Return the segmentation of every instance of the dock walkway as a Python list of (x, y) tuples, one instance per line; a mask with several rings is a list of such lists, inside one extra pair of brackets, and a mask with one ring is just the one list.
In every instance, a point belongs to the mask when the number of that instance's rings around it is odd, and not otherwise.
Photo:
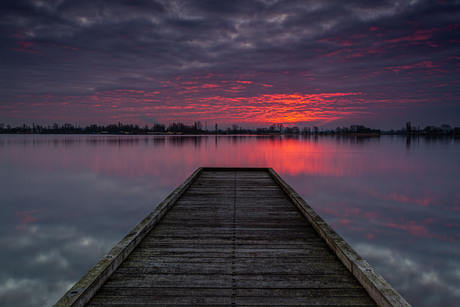
[(124, 239), (58, 302), (58, 306), (77, 306), (86, 304), (91, 306), (184, 305), (223, 305), (232, 306), (255, 305), (334, 305), (373, 306), (377, 305), (404, 306), (408, 305), (400, 295), (395, 291), (331, 229), (314, 212), (272, 169), (234, 169), (200, 168)]

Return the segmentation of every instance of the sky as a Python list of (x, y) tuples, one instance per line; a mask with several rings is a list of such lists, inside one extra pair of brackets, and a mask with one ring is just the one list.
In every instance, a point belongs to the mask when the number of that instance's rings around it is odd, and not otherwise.
[(408, 120), (415, 126), (442, 125), (460, 126), (460, 1), (423, 0), (377, 1), (353, 0), (301, 1), (253, 0), (228, 1), (122, 0), (99, 1), (93, 0), (1, 0), (0, 5), (0, 123), (15, 125), (70, 123), (75, 125), (125, 123), (144, 125), (178, 122), (189, 124), (200, 120), (209, 130), (217, 123), (221, 128), (235, 124), (247, 128), (268, 126), (277, 122), (288, 126), (332, 128), (360, 124), (379, 129), (403, 128)]

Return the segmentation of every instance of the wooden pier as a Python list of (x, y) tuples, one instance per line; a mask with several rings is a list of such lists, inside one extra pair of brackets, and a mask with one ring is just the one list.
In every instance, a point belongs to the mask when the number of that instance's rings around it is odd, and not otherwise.
[(257, 305), (297, 305), (410, 306), (407, 302), (364, 260), (321, 219), (292, 188), (270, 168), (199, 168), (118, 244), (60, 299), (56, 306), (126, 306), (149, 305), (219, 305), (234, 306)]

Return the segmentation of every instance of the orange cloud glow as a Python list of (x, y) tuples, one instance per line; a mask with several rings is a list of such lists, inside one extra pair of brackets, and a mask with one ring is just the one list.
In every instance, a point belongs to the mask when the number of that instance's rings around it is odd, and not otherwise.
[(309, 94), (297, 94), (267, 94), (249, 97), (228, 97), (219, 95), (192, 99), (188, 99), (182, 107), (178, 108), (178, 104), (164, 104), (148, 107), (157, 118), (159, 118), (158, 114), (163, 114), (165, 119), (174, 118), (183, 118), (212, 119), (224, 123), (231, 123), (235, 121), (256, 124), (278, 123), (291, 124), (302, 122), (318, 121), (324, 123), (336, 120), (342, 118), (347, 115), (359, 113), (363, 112), (362, 106), (356, 105), (351, 106), (344, 103), (349, 101), (351, 96), (359, 95), (359, 93), (331, 93)]
[[(46, 100), (49, 109), (44, 116), (59, 120), (58, 113), (61, 117), (72, 116), (77, 123), (80, 119), (103, 118), (109, 123), (121, 121), (142, 124), (157, 122), (168, 124), (174, 122), (192, 123), (198, 120), (202, 121), (215, 122), (223, 126), (237, 123), (251, 127), (261, 127), (277, 123), (288, 125), (304, 124), (309, 122), (319, 125), (325, 124), (348, 116), (368, 113), (360, 92), (310, 93), (273, 93), (271, 85), (246, 79), (233, 81), (229, 80), (211, 80), (211, 78), (204, 77), (196, 79), (192, 78), (166, 81), (160, 83), (160, 87), (150, 90), (118, 89), (96, 92), (86, 96), (42, 96), (42, 100)], [(32, 102), (28, 102), (28, 110), (32, 113), (44, 108), (37, 106)], [(23, 97), (24, 100), (31, 100), (36, 97)]]

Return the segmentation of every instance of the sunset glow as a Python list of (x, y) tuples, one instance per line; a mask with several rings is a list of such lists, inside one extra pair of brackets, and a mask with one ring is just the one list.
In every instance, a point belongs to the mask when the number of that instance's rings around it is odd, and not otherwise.
[(124, 123), (143, 125), (178, 122), (190, 124), (197, 120), (224, 128), (236, 124), (247, 128), (277, 124), (289, 126), (332, 128), (360, 124), (382, 129), (399, 128), (409, 121), (419, 126), (447, 124), (459, 126), (460, 66), (458, 33), (460, 16), (458, 4), (449, 2), (405, 1), (372, 3), (323, 1), (317, 3), (285, 1), (266, 2), (255, 0), (231, 3), (190, 1), (183, 2), (158, 0), (147, 3), (108, 2), (98, 7), (91, 1), (80, 1), (78, 5), (67, 1), (49, 2), (32, 1), (21, 5), (8, 1), (1, 7), (3, 30), (1, 36), (2, 66), (0, 104), (0, 123), (7, 125), (69, 123), (76, 125)]

